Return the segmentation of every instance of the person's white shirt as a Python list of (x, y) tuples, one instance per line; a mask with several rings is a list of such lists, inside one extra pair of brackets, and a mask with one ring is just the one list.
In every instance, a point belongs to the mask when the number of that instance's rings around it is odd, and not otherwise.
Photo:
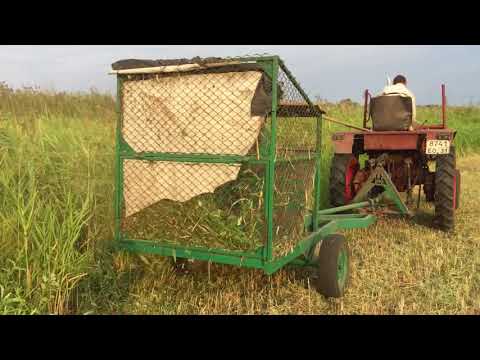
[[(416, 102), (414, 94), (402, 83), (396, 83), (398, 84), (391, 85), (387, 85), (383, 90), (382, 95), (389, 96), (393, 96), (397, 95), (406, 97), (410, 97), (412, 100), (412, 124), (414, 124), (416, 120)], [(411, 127), (412, 131), (413, 127)]]

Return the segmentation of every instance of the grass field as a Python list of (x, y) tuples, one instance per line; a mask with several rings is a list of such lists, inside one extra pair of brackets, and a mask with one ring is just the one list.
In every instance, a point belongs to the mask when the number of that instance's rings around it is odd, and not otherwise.
[[(0, 87), (0, 230), (0, 314), (93, 314), (141, 313), (178, 314), (194, 313), (203, 314), (337, 314), (480, 313), (480, 238), (478, 202), (480, 195), (476, 182), (480, 167), (480, 107), (450, 107), (449, 112), (449, 125), (458, 130), (456, 143), (461, 156), (458, 162), (462, 173), (462, 203), (457, 215), (457, 232), (448, 235), (428, 227), (433, 209), (424, 204), (413, 220), (386, 218), (366, 230), (346, 232), (352, 251), (352, 280), (344, 299), (327, 300), (310, 287), (311, 274), (306, 270), (285, 269), (270, 277), (257, 271), (218, 265), (200, 266), (194, 273), (178, 273), (164, 258), (112, 252), (113, 222), (113, 163), (115, 111), (112, 98), (98, 93), (82, 94), (66, 94), (42, 93), (32, 89), (13, 92), (5, 85)], [(326, 105), (330, 116), (360, 124), (362, 109), (356, 106)], [(331, 151), (328, 137), (331, 132), (343, 128), (325, 122), (324, 165), (327, 169)], [(418, 117), (421, 121), (439, 119), (440, 107), (418, 108)]]

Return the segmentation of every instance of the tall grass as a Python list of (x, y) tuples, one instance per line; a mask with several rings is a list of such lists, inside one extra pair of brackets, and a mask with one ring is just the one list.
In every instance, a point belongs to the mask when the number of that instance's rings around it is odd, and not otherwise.
[(72, 294), (78, 283), (88, 272), (88, 265), (93, 255), (91, 240), (97, 236), (106, 237), (106, 233), (111, 232), (110, 221), (105, 219), (111, 212), (111, 181), (110, 177), (113, 143), (112, 129), (113, 113), (113, 103), (112, 98), (98, 94), (76, 95), (38, 93), (30, 89), (14, 92), (4, 87), (0, 100), (0, 226), (2, 230), (0, 234), (0, 311), (4, 313), (48, 313), (63, 314), (73, 311)]
[(3, 120), (12, 119), (33, 120), (40, 116), (69, 118), (100, 119), (113, 120), (114, 100), (111, 96), (92, 90), (87, 93), (80, 92), (76, 93), (59, 92), (51, 91), (41, 91), (35, 88), (27, 87), (15, 90), (11, 88), (4, 82), (0, 82), (0, 113)]
[[(26, 314), (39, 313), (66, 314), (104, 309), (121, 301), (124, 274), (130, 274), (128, 267), (133, 265), (123, 256), (113, 258), (103, 248), (110, 245), (113, 234), (113, 175), (114, 125), (115, 121), (114, 102), (111, 96), (92, 92), (87, 94), (47, 93), (33, 89), (11, 90), (4, 83), (0, 89), (0, 314)], [(456, 142), (461, 153), (480, 150), (480, 108), (449, 108), (449, 126), (458, 130)], [(357, 124), (361, 123), (362, 109), (358, 106), (327, 105), (327, 110), (331, 116)], [(331, 150), (330, 136), (333, 131), (345, 129), (325, 121), (324, 134), (323, 180), (326, 187)], [(440, 108), (419, 108), (418, 119), (432, 119), (440, 116)], [(112, 273), (109, 269), (114, 262), (119, 274)]]

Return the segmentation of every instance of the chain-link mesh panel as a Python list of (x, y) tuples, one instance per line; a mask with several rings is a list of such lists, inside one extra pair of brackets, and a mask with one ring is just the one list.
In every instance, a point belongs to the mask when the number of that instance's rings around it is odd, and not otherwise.
[(124, 160), (125, 181), (124, 186), (124, 201), (122, 231), (129, 238), (156, 241), (184, 246), (215, 248), (234, 250), (252, 250), (264, 245), (265, 231), (263, 193), (265, 174), (264, 165), (195, 163), (155, 161)]
[[(122, 137), (135, 153), (151, 152), (160, 154), (219, 155), (247, 155), (260, 159), (267, 159), (272, 138), (271, 126), (272, 80), (260, 65), (241, 64), (233, 66), (191, 71), (134, 74), (122, 75), (121, 90)], [(267, 226), (264, 205), (265, 166), (250, 163), (236, 164), (201, 162), (185, 162), (158, 158), (154, 161), (138, 160), (123, 160), (124, 186), (122, 216), (122, 233), (128, 238), (164, 242), (184, 246), (216, 248), (231, 250), (253, 250), (265, 244)], [(274, 255), (278, 257), (290, 251), (304, 235), (304, 216), (312, 205), (316, 139), (316, 110), (309, 106), (285, 71), (279, 69), (278, 78), (276, 160), (273, 209)]]
[(192, 154), (257, 155), (259, 158), (262, 154), (260, 147), (259, 136), (265, 126), (266, 116), (271, 112), (271, 79), (261, 70), (251, 70), (251, 64), (242, 64), (250, 67), (223, 68), (203, 71), (130, 75), (125, 78), (121, 91), (123, 124), (122, 129), (123, 138), (137, 153), (150, 152)]
[(277, 122), (277, 158), (284, 159), (296, 158), (308, 156), (315, 152), (316, 144), (316, 118), (319, 114), (317, 109), (311, 107), (284, 71), (280, 69), (278, 75), (278, 81), (280, 88), (280, 99), (277, 112), (278, 121)]
[(281, 90), (281, 97), (277, 113), (277, 141), (276, 154), (274, 204), (273, 214), (274, 256), (278, 257), (286, 254), (292, 250), (305, 235), (304, 219), (309, 210), (313, 208), (313, 193), (316, 162), (315, 158), (317, 122), (318, 110), (310, 106), (284, 71), (279, 69), (278, 80)]

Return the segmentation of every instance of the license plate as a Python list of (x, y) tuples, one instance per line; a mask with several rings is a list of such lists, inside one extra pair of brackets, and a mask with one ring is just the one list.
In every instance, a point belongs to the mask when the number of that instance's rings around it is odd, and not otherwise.
[(431, 155), (440, 154), (448, 154), (450, 149), (450, 141), (448, 140), (427, 140), (426, 149), (426, 154), (433, 154)]

